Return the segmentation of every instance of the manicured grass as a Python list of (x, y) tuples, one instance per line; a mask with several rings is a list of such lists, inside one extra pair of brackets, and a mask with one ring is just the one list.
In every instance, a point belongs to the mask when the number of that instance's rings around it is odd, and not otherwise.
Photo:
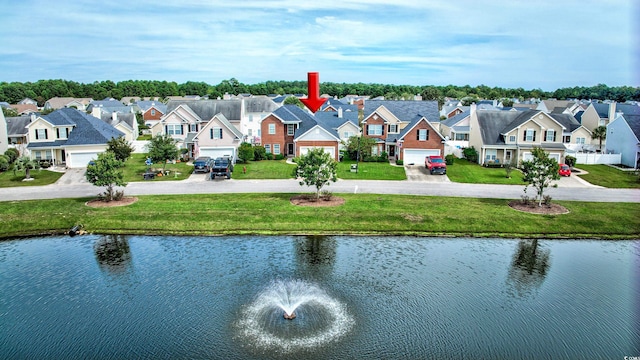
[[(148, 167), (145, 163), (146, 155), (137, 153), (131, 154), (130, 158), (127, 160), (123, 169), (124, 180), (127, 182), (144, 181), (142, 174), (145, 173)], [(193, 171), (193, 167), (184, 162), (173, 164), (166, 164), (165, 170), (171, 170), (170, 174), (167, 176), (156, 176), (153, 181), (164, 181), (183, 180), (189, 177)], [(162, 164), (154, 163), (151, 167), (159, 172), (162, 168)], [(176, 176), (176, 172), (179, 174)]]
[(82, 223), (87, 231), (98, 233), (208, 235), (233, 234), (357, 234), (451, 236), (527, 237), (548, 238), (640, 238), (640, 203), (601, 203), (557, 201), (571, 212), (563, 215), (537, 215), (516, 211), (507, 206), (509, 200), (365, 194), (338, 194), (346, 200), (344, 205), (333, 207), (301, 207), (290, 204), (291, 194), (200, 194), (196, 195), (164, 195), (140, 196), (137, 202), (128, 206), (105, 208), (92, 208), (85, 205), (86, 199), (62, 199), (2, 202), (0, 208), (0, 238), (67, 232), (74, 225)]
[(447, 165), (447, 174), (451, 182), (485, 184), (507, 184), (520, 185), (524, 184), (522, 177), (522, 173), (516, 169), (512, 170), (510, 179), (506, 177), (506, 170), (503, 168), (491, 168), (483, 167), (477, 164), (469, 162), (465, 159), (456, 159), (453, 165)]
[[(286, 160), (263, 160), (261, 161), (251, 161), (247, 164), (239, 163), (235, 164), (232, 178), (237, 179), (290, 179), (294, 178), (294, 170), (297, 165), (286, 163)], [(246, 173), (243, 173), (243, 167), (246, 167)]]
[(25, 171), (17, 172), (15, 176), (12, 170), (4, 172), (0, 172), (0, 187), (32, 186), (37, 186), (53, 184), (63, 175), (63, 173), (46, 170), (40, 169), (42, 170), (30, 170), (30, 176), (35, 180), (27, 181), (22, 181), (25, 177)]
[(146, 140), (150, 140), (152, 139), (152, 135), (148, 134), (149, 135), (143, 135), (137, 136), (139, 137), (135, 140), (142, 141)]
[(357, 162), (350, 160), (345, 160), (338, 163), (337, 170), (337, 177), (341, 179), (350, 180), (354, 179), (365, 180), (406, 180), (406, 174), (403, 166), (393, 166), (388, 163), (368, 162), (358, 162), (358, 173), (352, 172), (349, 167)]
[(638, 175), (634, 174), (634, 172), (626, 171), (622, 171), (606, 165), (586, 165), (578, 164), (574, 168), (585, 170), (589, 174), (583, 174), (575, 173), (571, 176), (577, 175), (586, 181), (592, 184), (610, 188), (640, 188), (640, 183)]

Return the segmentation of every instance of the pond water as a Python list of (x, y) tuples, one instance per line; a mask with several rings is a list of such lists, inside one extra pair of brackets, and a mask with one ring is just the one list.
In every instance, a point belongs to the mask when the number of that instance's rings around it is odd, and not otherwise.
[[(476, 358), (480, 359), (601, 358), (621, 359), (640, 355), (640, 241), (529, 240), (398, 237), (264, 237), (249, 236), (199, 237), (104, 236), (91, 235), (76, 237), (47, 237), (0, 241), (0, 358), (7, 359), (113, 359), (146, 358), (161, 359), (334, 358)], [(283, 319), (284, 311), (296, 313), (293, 320)]]

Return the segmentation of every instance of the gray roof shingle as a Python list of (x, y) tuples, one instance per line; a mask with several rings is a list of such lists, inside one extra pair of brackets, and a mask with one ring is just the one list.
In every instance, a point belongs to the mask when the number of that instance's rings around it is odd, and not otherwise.
[(21, 116), (17, 117), (6, 117), (7, 129), (7, 134), (10, 136), (17, 136), (26, 135), (28, 131), (26, 127), (31, 121), (31, 116)]
[(383, 106), (391, 112), (400, 120), (410, 122), (418, 115), (425, 116), (430, 123), (438, 123), (440, 118), (437, 101), (411, 101), (389, 100), (367, 100), (364, 104), (364, 117), (365, 119), (373, 113), (378, 107)]
[(187, 105), (202, 121), (208, 121), (213, 118), (216, 114), (221, 113), (230, 121), (241, 121), (241, 108), (242, 104), (240, 99), (234, 99), (232, 100), (172, 100), (167, 103), (167, 114), (174, 110), (181, 105)]

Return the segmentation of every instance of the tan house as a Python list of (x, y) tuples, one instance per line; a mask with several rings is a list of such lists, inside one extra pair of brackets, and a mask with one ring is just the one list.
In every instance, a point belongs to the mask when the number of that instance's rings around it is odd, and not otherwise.
[(55, 97), (46, 101), (44, 105), (44, 110), (54, 110), (64, 108), (75, 108), (82, 111), (86, 111), (87, 106), (94, 100), (90, 98), (83, 98), (61, 97)]
[(553, 158), (560, 162), (564, 161), (566, 147), (565, 143), (578, 140), (588, 134), (588, 130), (583, 127), (569, 114), (551, 114), (538, 110), (530, 110), (521, 112), (478, 110), (472, 105), (471, 109), (469, 145), (474, 147), (479, 153), (478, 163), (485, 165), (500, 164), (530, 160), (532, 156), (530, 151), (535, 147), (541, 147)]
[(215, 115), (212, 119), (203, 125), (198, 133), (193, 137), (194, 149), (194, 157), (203, 156), (207, 156), (214, 158), (225, 156), (230, 156), (235, 162), (237, 159), (237, 150), (243, 139), (242, 133), (233, 125), (229, 122), (223, 114), (221, 113)]

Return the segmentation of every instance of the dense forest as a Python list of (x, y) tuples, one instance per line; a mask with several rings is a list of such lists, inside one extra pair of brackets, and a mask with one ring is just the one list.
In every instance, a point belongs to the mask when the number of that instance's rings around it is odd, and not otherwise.
[[(101, 100), (107, 98), (119, 99), (129, 96), (137, 96), (142, 98), (193, 95), (207, 96), (214, 98), (222, 97), (225, 93), (232, 94), (248, 93), (256, 95), (283, 94), (307, 94), (307, 81), (268, 81), (256, 84), (244, 84), (232, 78), (211, 86), (204, 82), (195, 82), (189, 81), (181, 84), (164, 81), (130, 80), (115, 83), (109, 80), (87, 84), (60, 79), (52, 80), (40, 80), (36, 82), (0, 82), (0, 100), (13, 104), (27, 97), (36, 100), (39, 106), (43, 106), (45, 101), (53, 97), (67, 97), (90, 98)], [(549, 98), (564, 99), (571, 98), (601, 100), (615, 100), (619, 102), (630, 100), (640, 101), (640, 87), (623, 86), (617, 87), (609, 87), (603, 84), (587, 87), (561, 88), (549, 93), (539, 89), (526, 90), (522, 88), (510, 89), (480, 85), (473, 87), (468, 85), (462, 86), (449, 85), (445, 86), (421, 86), (325, 82), (320, 84), (320, 93), (340, 97), (350, 94), (365, 95), (373, 97), (383, 96), (387, 99), (411, 99), (418, 93), (425, 100), (438, 100), (442, 102), (445, 97), (473, 100), (478, 99), (525, 99), (534, 98), (545, 99)]]

